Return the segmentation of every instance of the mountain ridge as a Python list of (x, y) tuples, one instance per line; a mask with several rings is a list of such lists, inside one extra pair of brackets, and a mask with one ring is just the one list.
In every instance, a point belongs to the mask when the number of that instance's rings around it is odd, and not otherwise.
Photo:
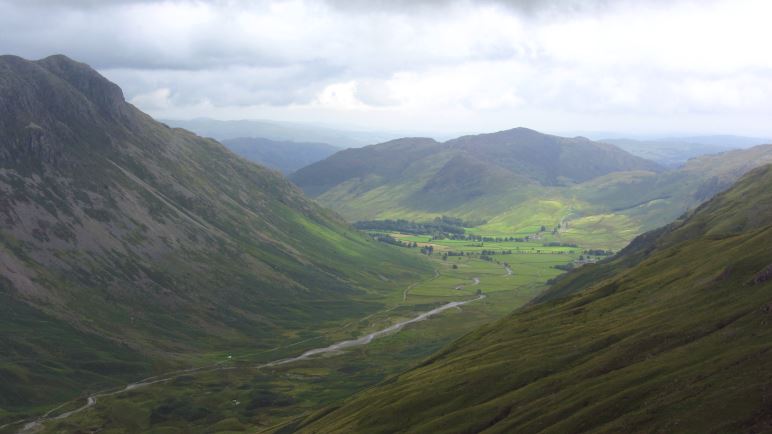
[[(554, 184), (561, 178), (571, 182), (578, 182), (614, 171), (636, 169), (657, 171), (661, 169), (656, 164), (628, 154), (612, 145), (596, 143), (584, 138), (564, 138), (540, 133), (523, 127), (493, 133), (464, 136), (441, 143), (429, 138), (404, 138), (362, 148), (352, 149), (302, 169), (291, 176), (292, 180), (302, 188), (316, 187), (322, 180), (325, 185), (340, 183), (352, 178), (365, 176), (364, 169), (371, 168), (381, 175), (388, 175), (381, 168), (398, 165), (403, 166), (414, 160), (428, 157), (427, 151), (434, 153), (467, 153), (473, 157), (514, 173), (522, 170), (529, 177), (541, 183)], [(572, 158), (589, 151), (595, 160), (592, 164), (580, 165)], [(324, 167), (331, 166), (342, 169), (343, 162), (360, 163), (355, 170), (348, 173)], [(325, 177), (327, 172), (339, 172), (334, 180), (328, 181)], [(601, 158), (602, 151), (613, 154), (608, 158)], [(370, 160), (368, 166), (361, 166), (361, 161)], [(402, 155), (385, 155), (391, 152), (400, 152)], [(319, 195), (315, 188), (311, 195)], [(577, 153), (572, 147), (581, 148)], [(589, 169), (591, 174), (582, 174)], [(565, 158), (562, 153), (569, 153)]]
[(218, 142), (160, 124), (125, 101), (121, 90), (88, 66), (59, 55), (32, 62), (12, 55), (0, 57), (0, 297), (11, 312), (26, 312), (22, 318), (15, 314), (0, 317), (0, 328), (11, 331), (0, 343), (0, 419), (44, 409), (83, 393), (174, 368), (194, 366), (209, 362), (218, 353), (271, 348), (282, 342), (315, 335), (326, 326), (379, 309), (383, 296), (406, 281), (430, 272), (428, 265), (357, 233), (337, 215), (316, 205), (276, 171), (244, 161)]

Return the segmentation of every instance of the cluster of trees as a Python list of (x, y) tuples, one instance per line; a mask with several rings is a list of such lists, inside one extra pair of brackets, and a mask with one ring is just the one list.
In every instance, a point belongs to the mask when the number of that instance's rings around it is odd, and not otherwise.
[(568, 263), (566, 264), (559, 264), (552, 266), (556, 269), (567, 271), (573, 270), (575, 267), (576, 266), (572, 263)]
[(419, 223), (402, 219), (394, 220), (376, 220), (360, 221), (353, 223), (354, 227), (361, 230), (367, 230), (397, 232), (418, 235), (431, 235), (436, 238), (445, 238), (451, 235), (464, 234), (464, 227), (447, 223), (438, 219), (432, 222)]
[(491, 256), (494, 255), (499, 254), (503, 255), (512, 254), (512, 250), (503, 250), (499, 251), (489, 250), (484, 250), (480, 251), (481, 256), (482, 255), (487, 255)]
[(482, 225), (488, 222), (486, 220), (482, 219), (463, 220), (463, 219), (446, 216), (442, 216), (440, 217), (436, 217), (434, 220), (435, 223), (442, 223), (455, 226), (466, 227), (474, 227)]
[(596, 256), (610, 256), (614, 254), (615, 253), (611, 250), (593, 249), (589, 249), (591, 250), (585, 250), (584, 253), (585, 255)]
[(485, 237), (477, 235), (463, 235), (465, 234), (457, 235), (451, 234), (447, 237), (452, 240), (474, 241), (479, 242), (525, 242), (530, 241), (531, 237), (530, 236), (526, 236), (522, 238), (518, 237)]
[(553, 228), (552, 233), (554, 235), (558, 235), (562, 227), (567, 228), (568, 228), (568, 222), (565, 222), (563, 227), (560, 223), (555, 227)]
[(570, 247), (574, 248), (578, 247), (577, 244), (573, 243), (559, 242), (547, 242), (542, 244), (544, 245), (542, 246), (549, 247)]
[(421, 248), (420, 252), (426, 255), (432, 255), (433, 253), (433, 246), (429, 245), (422, 247)]
[(374, 239), (378, 241), (397, 246), (402, 247), (413, 248), (417, 247), (417, 242), (404, 242), (397, 239), (388, 234), (376, 233), (370, 233), (369, 235)]

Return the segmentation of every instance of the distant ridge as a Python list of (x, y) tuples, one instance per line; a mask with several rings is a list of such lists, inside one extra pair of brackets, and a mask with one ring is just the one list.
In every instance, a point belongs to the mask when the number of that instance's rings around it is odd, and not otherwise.
[(308, 165), (324, 159), (337, 152), (340, 148), (324, 143), (277, 141), (263, 138), (245, 137), (235, 139), (223, 140), (222, 143), (235, 153), (251, 161), (280, 171), (284, 174), (288, 174)]
[[(523, 181), (547, 185), (559, 185), (580, 182), (616, 171), (641, 170), (657, 171), (662, 170), (657, 164), (631, 155), (612, 145), (593, 142), (585, 138), (565, 138), (544, 134), (525, 128), (517, 128), (495, 133), (466, 136), (440, 143), (428, 138), (406, 138), (361, 148), (342, 151), (324, 160), (299, 170), (290, 179), (312, 196), (318, 196), (348, 181), (363, 180), (367, 186), (358, 186), (369, 189), (414, 180), (421, 185), (440, 185), (441, 180), (432, 180), (432, 176), (442, 173), (444, 164), (452, 164), (455, 168), (448, 168), (444, 171), (468, 171), (468, 176), (476, 176), (482, 173), (478, 164), (496, 167), (502, 182), (514, 177)], [(453, 194), (465, 195), (470, 193), (460, 189), (455, 191), (448, 190), (443, 198), (450, 200)], [(459, 167), (464, 161), (479, 167), (466, 169)], [(421, 193), (417, 193), (413, 200), (421, 201)]]

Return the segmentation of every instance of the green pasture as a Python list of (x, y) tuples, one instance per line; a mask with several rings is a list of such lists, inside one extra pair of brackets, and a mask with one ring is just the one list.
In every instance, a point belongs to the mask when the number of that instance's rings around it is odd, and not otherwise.
[[(305, 335), (287, 336), (286, 344), (270, 348), (207, 355), (230, 369), (187, 374), (167, 382), (100, 399), (95, 407), (66, 419), (47, 423), (44, 432), (73, 432), (84, 429), (108, 432), (147, 432), (188, 433), (258, 431), (282, 425), (349, 396), (419, 363), (457, 338), (487, 323), (499, 319), (530, 300), (544, 289), (546, 281), (561, 273), (553, 265), (571, 262), (579, 254), (529, 253), (493, 256), (493, 261), (482, 260), (478, 255), (442, 258), (441, 254), (423, 255), (416, 249), (392, 247), (405, 253), (407, 258), (426, 260), (437, 271), (418, 280), (398, 286), (402, 279), (389, 280), (391, 292), (371, 292), (370, 297), (380, 293), (381, 310), (333, 327), (329, 326)], [(485, 294), (485, 298), (442, 313), (427, 320), (407, 326), (399, 332), (375, 340), (369, 345), (351, 348), (341, 353), (270, 368), (256, 368), (260, 363), (302, 354), (305, 350), (323, 347), (338, 341), (356, 338), (417, 315), (447, 302), (476, 298), (478, 288)], [(485, 243), (484, 249), (497, 250), (529, 247), (545, 248), (537, 243)], [(461, 242), (444, 241), (437, 242), (454, 249)], [(389, 269), (383, 269), (382, 277), (392, 279)], [(508, 263), (513, 273), (507, 273), (504, 263)], [(473, 285), (473, 278), (480, 279), (479, 285)]]

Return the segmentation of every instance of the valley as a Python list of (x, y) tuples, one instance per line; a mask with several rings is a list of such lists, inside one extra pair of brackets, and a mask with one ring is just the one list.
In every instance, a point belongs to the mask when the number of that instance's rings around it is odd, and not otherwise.
[(769, 247), (772, 237), (772, 164), (751, 171), (734, 186), (676, 222), (641, 236), (612, 259), (568, 273), (530, 303), (499, 320), (471, 332), (409, 370), (326, 409), (293, 426), (298, 432), (484, 432), (488, 433), (637, 432), (731, 433), (768, 432), (772, 420), (765, 396), (772, 381), (769, 370), (772, 263)]
[(678, 168), (666, 168), (632, 155), (614, 146), (580, 137), (570, 138), (547, 135), (523, 127), (494, 133), (467, 136), (441, 143), (431, 139), (407, 138), (361, 148), (345, 150), (293, 173), (290, 178), (308, 194), (351, 221), (395, 219), (424, 222), (443, 216), (481, 222), (470, 230), (495, 235), (533, 232), (542, 225), (551, 229), (561, 225), (560, 240), (590, 248), (620, 250), (639, 234), (667, 224), (729, 186), (743, 174), (756, 167), (772, 162), (772, 145), (763, 145), (693, 158)]
[(518, 257), (511, 260), (512, 275), (503, 264), (481, 259), (478, 254), (444, 260), (439, 252), (428, 257), (413, 249), (393, 247), (419, 259), (428, 258), (435, 271), (433, 275), (391, 293), (380, 311), (342, 325), (318, 331), (317, 338), (300, 340), (263, 351), (241, 349), (219, 354), (215, 365), (158, 377), (147, 383), (99, 395), (91, 406), (59, 420), (54, 415), (81, 408), (85, 400), (76, 400), (56, 410), (37, 432), (66, 432), (85, 427), (96, 430), (127, 429), (134, 431), (172, 432), (200, 432), (274, 429), (294, 424), (299, 418), (364, 388), (371, 386), (421, 361), (459, 336), (499, 318), (525, 303), (545, 288), (545, 280), (562, 272), (552, 267), (554, 263), (568, 263), (574, 256), (560, 254), (560, 261), (534, 261)]
[[(772, 191), (772, 144), (695, 157), (676, 167), (670, 143), (658, 153), (668, 167), (628, 153), (612, 144), (546, 134), (523, 127), (443, 141), (413, 136), (342, 151), (323, 143), (285, 141), (285, 137), (335, 136), (340, 132), (317, 127), (294, 135), (291, 123), (198, 120), (213, 131), (275, 131), (280, 140), (249, 137), (222, 143), (158, 122), (127, 101), (121, 88), (87, 65), (56, 54), (38, 61), (0, 55), (0, 428), (1, 433), (420, 432), (671, 432), (686, 424), (689, 432), (762, 432), (772, 425), (765, 398), (772, 383), (769, 371)], [(244, 155), (278, 170), (244, 160)]]

